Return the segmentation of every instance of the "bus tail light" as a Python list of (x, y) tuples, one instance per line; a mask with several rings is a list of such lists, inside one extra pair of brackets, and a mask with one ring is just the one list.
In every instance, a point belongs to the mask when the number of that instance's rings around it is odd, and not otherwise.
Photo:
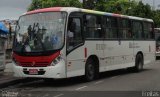
[(54, 66), (59, 63), (62, 59), (61, 55), (60, 55), (52, 61), (51, 66)]

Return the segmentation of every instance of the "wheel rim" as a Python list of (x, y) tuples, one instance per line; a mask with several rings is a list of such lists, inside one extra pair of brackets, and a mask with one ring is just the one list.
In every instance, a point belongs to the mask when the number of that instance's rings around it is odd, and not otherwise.
[(143, 69), (143, 65), (142, 62), (139, 62), (138, 69), (141, 70)]
[(94, 77), (94, 67), (91, 63), (90, 65), (89, 63), (87, 73), (89, 79), (93, 79)]
[(143, 61), (141, 56), (138, 57), (138, 62), (137, 67), (138, 71), (141, 71), (143, 68)]

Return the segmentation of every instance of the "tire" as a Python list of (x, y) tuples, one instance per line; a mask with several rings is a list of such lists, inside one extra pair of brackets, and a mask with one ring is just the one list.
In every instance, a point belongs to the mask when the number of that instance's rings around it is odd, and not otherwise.
[(86, 63), (85, 70), (85, 80), (88, 81), (93, 81), (96, 77), (96, 67), (93, 60), (89, 59)]
[(142, 55), (140, 54), (139, 53), (136, 57), (135, 66), (134, 68), (136, 72), (139, 72), (143, 70), (143, 66), (144, 64), (143, 60), (144, 62)]

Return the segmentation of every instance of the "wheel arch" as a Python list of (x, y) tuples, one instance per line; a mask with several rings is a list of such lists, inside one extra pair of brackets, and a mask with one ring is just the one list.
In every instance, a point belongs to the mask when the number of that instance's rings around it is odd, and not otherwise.
[(90, 55), (87, 59), (86, 63), (88, 60), (93, 60), (93, 61), (95, 64), (98, 71), (99, 73), (99, 59), (97, 55)]
[(99, 68), (99, 59), (97, 55), (90, 55), (87, 59), (86, 63), (88, 60), (93, 60)]
[(136, 56), (135, 60), (137, 57), (137, 55), (140, 55), (138, 54), (142, 55), (143, 62), (144, 60), (144, 55), (142, 51), (138, 51), (136, 55)]

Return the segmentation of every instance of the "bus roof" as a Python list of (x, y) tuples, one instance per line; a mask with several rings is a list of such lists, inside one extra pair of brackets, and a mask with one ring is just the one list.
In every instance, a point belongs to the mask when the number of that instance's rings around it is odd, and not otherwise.
[(108, 16), (118, 17), (131, 19), (145, 21), (149, 22), (153, 22), (153, 20), (151, 19), (144, 18), (132, 16), (123, 15), (119, 14), (111, 13), (106, 12), (98, 11), (91, 10), (78, 8), (72, 7), (50, 7), (52, 8), (47, 8), (41, 9), (30, 11), (24, 14), (25, 15), (38, 13), (47, 12), (61, 11), (65, 11), (70, 13), (71, 12), (75, 12), (75, 11), (88, 13), (95, 14), (103, 15)]
[(160, 28), (153, 28), (156, 30), (160, 30)]

